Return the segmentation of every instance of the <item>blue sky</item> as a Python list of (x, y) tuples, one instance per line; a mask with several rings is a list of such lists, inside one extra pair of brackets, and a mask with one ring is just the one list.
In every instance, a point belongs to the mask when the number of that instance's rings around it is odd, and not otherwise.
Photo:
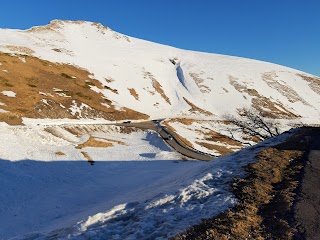
[(54, 0), (50, 1), (28, 0), (12, 0), (1, 2), (0, 28), (11, 28), (26, 29), (36, 25), (44, 25), (53, 19), (86, 20), (99, 22), (117, 31), (131, 36), (186, 49), (245, 57), (277, 63), (294, 68), (320, 76), (320, 0), (202, 0), (92, 0), (88, 1), (80, 0)]

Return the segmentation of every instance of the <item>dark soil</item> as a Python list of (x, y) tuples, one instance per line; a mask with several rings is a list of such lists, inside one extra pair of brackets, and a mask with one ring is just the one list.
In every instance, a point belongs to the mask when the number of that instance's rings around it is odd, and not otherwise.
[(310, 150), (308, 155), (305, 159), (305, 165), (302, 179), (295, 209), (295, 218), (298, 230), (294, 238), (295, 239), (308, 239), (313, 240), (320, 239), (320, 128), (318, 131), (314, 131), (314, 137), (315, 141), (312, 142)]

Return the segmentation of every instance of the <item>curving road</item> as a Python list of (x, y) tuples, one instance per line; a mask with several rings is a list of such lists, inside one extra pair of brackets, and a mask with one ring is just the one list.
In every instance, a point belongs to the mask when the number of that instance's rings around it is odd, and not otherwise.
[(181, 154), (185, 156), (193, 159), (202, 160), (211, 160), (217, 157), (191, 148), (178, 139), (174, 133), (165, 127), (161, 125), (161, 120), (152, 120), (154, 121), (134, 122), (128, 121), (121, 123), (114, 124), (118, 126), (133, 127), (152, 130), (157, 132), (170, 147)]

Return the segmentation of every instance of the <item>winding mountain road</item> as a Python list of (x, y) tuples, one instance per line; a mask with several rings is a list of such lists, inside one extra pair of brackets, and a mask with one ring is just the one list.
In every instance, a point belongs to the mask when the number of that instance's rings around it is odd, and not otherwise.
[(115, 124), (115, 125), (120, 126), (129, 127), (133, 127), (152, 130), (157, 132), (170, 147), (181, 154), (185, 156), (193, 159), (202, 160), (211, 160), (215, 158), (215, 156), (193, 149), (185, 144), (181, 141), (179, 139), (174, 133), (164, 126), (160, 124), (162, 120), (152, 120), (154, 121), (133, 122), (129, 121)]

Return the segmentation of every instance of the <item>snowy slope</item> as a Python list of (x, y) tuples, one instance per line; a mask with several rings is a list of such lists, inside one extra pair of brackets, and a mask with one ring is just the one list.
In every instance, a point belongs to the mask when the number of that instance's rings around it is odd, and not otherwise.
[(265, 148), (279, 143), (287, 139), (292, 134), (287, 134), (268, 140), (256, 146), (210, 162), (176, 161), (122, 162), (99, 162), (94, 166), (75, 161), (71, 162), (11, 161), (0, 161), (1, 167), (0, 178), (3, 183), (0, 198), (0, 238), (18, 237), (16, 239), (125, 239), (166, 239), (194, 224), (200, 223), (201, 219), (211, 217), (221, 212), (235, 204), (237, 200), (229, 190), (230, 181), (235, 177), (244, 175), (243, 167), (254, 160), (254, 155)]
[(146, 114), (152, 118), (196, 115), (200, 113), (190, 111), (190, 103), (212, 114), (201, 114), (207, 117), (220, 116), (227, 112), (233, 113), (237, 108), (245, 106), (253, 106), (267, 112), (279, 111), (278, 116), (290, 118), (300, 116), (307, 121), (318, 121), (320, 113), (319, 79), (311, 75), (285, 67), (269, 63), (229, 56), (188, 51), (149, 42), (120, 34), (100, 24), (87, 22), (60, 21), (56, 20), (45, 26), (33, 28), (25, 31), (4, 29), (0, 30), (0, 51), (32, 55), (53, 62), (72, 64), (88, 70), (94, 78), (98, 80), (104, 85), (117, 90), (117, 95), (107, 90), (95, 89), (117, 105), (127, 107)]

